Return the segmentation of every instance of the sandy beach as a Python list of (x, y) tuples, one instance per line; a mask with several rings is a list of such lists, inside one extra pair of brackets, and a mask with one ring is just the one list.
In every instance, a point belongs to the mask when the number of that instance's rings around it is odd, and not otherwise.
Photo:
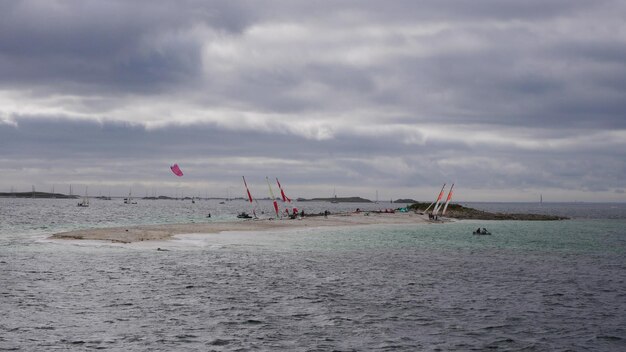
[(278, 229), (314, 227), (370, 225), (381, 224), (398, 224), (425, 223), (429, 222), (426, 216), (412, 213), (373, 213), (351, 213), (331, 215), (327, 217), (321, 216), (312, 216), (299, 219), (289, 219), (271, 220), (267, 219), (255, 220), (218, 221), (214, 222), (132, 226), (108, 228), (89, 229), (58, 233), (51, 236), (50, 239), (93, 240), (108, 241), (122, 243), (129, 243), (141, 241), (167, 240), (176, 235), (194, 233), (216, 233), (226, 231), (264, 231)]

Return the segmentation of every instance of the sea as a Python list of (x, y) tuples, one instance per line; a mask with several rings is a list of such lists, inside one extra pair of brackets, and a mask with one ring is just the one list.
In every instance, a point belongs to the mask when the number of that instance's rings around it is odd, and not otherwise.
[[(0, 198), (0, 351), (108, 350), (115, 351), (594, 351), (626, 351), (626, 204), (574, 203), (467, 203), (463, 205), (490, 211), (549, 214), (570, 217), (561, 221), (457, 221), (429, 224), (284, 229), (264, 232), (225, 232), (217, 234), (184, 234), (167, 241), (124, 244), (93, 241), (51, 240), (49, 235), (68, 230), (146, 224), (234, 221), (237, 212), (250, 210), (242, 199), (220, 204), (220, 200), (137, 200), (139, 204), (125, 205), (121, 199), (106, 200), (92, 199), (89, 208), (76, 207), (77, 200)], [(296, 205), (307, 213), (387, 209), (399, 205), (387, 203), (369, 204), (302, 202)], [(492, 236), (471, 235), (478, 226), (488, 228)], [(266, 201), (260, 204), (269, 217), (270, 204)]]

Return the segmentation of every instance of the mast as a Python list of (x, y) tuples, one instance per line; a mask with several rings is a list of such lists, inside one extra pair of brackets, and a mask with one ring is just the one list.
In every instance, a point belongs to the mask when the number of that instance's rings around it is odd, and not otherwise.
[(441, 199), (443, 195), (444, 189), (446, 184), (444, 183), (437, 199), (437, 200), (430, 204), (428, 208), (424, 211), (426, 213), (430, 208), (433, 204), (438, 203)]
[(248, 197), (249, 202), (252, 203), (253, 201), (253, 199), (249, 190), (244, 176), (242, 176), (243, 181), (245, 186)]
[[(244, 176), (242, 176), (243, 181), (245, 186), (248, 198), (249, 203), (252, 205), (254, 199), (253, 198), (251, 195), (251, 194), (247, 185), (247, 183)], [(255, 219), (257, 218), (255, 210), (256, 208), (256, 206), (254, 206), (252, 211)]]
[(281, 193), (281, 196), (284, 204), (285, 203), (289, 205), (289, 206), (286, 206), (287, 212), (292, 212), (293, 215), (296, 216), (298, 212), (298, 210), (294, 205), (291, 210), (289, 208), (292, 204), (292, 200), (288, 197), (286, 195), (277, 177), (276, 179), (277, 183)]
[(447, 209), (449, 203), (452, 197), (454, 185), (454, 183), (453, 183), (448, 194), (447, 199), (445, 204), (441, 215), (444, 216)]
[(445, 183), (439, 195), (436, 203), (432, 214), (435, 216), (436, 216), (439, 210), (440, 202), (443, 196), (446, 184)]
[(277, 218), (279, 217), (279, 212), (278, 205), (270, 184), (268, 177), (266, 177), (266, 179), (268, 186), (271, 199), (272, 199), (274, 208)]

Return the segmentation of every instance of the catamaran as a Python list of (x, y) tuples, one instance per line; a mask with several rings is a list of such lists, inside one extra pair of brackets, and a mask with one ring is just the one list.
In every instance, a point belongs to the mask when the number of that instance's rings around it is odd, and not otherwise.
[(294, 205), (290, 210), (289, 207), (291, 206), (292, 200), (288, 197), (286, 195), (277, 177), (276, 180), (281, 193), (281, 197), (284, 204), (289, 204), (287, 205), (286, 206), (286, 213), (289, 214), (291, 210), (291, 217), (294, 218), (298, 215), (298, 210)]
[[(443, 195), (446, 184), (444, 183), (437, 199), (437, 200), (432, 203), (428, 206), (424, 212), (425, 213), (427, 213), (430, 208), (435, 204), (435, 209), (436, 209)], [(433, 216), (434, 210), (432, 211), (430, 215)]]
[[(252, 196), (247, 185), (247, 183), (244, 176), (242, 176), (242, 177), (248, 198), (248, 201), (251, 205), (255, 204), (253, 207), (252, 212), (254, 220), (255, 219), (257, 219), (256, 210), (257, 205), (258, 207), (258, 203)], [(250, 216), (243, 212), (238, 215), (239, 218), (251, 218)]]
[(448, 194), (447, 199), (442, 212), (441, 215), (444, 216), (446, 212), (448, 206), (453, 194), (454, 183), (453, 183)]

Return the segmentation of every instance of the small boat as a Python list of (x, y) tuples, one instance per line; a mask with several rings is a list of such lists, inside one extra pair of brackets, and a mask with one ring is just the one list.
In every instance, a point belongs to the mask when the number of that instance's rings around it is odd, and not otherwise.
[(86, 187), (85, 195), (82, 200), (82, 201), (77, 204), (77, 206), (82, 207), (89, 207), (89, 200), (87, 194), (88, 192)]
[(249, 219), (253, 217), (245, 212), (242, 212), (238, 214), (237, 217), (238, 218)]
[(480, 228), (474, 231), (473, 230), (473, 235), (491, 235), (491, 233), (484, 228), (480, 229)]

